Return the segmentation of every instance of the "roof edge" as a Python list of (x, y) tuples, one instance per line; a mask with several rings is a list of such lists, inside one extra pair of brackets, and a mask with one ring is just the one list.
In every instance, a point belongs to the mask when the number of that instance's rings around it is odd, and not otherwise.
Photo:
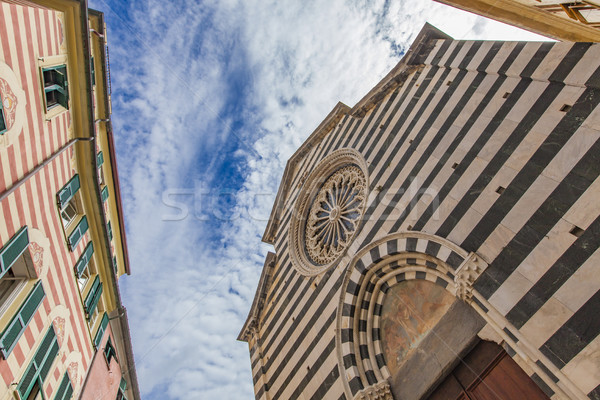
[(425, 24), (404, 56), (394, 68), (352, 108), (343, 103), (339, 102), (309, 137), (292, 156), (287, 163), (265, 231), (262, 238), (263, 243), (274, 244), (275, 236), (279, 223), (285, 200), (289, 191), (290, 177), (299, 161), (337, 124), (342, 117), (349, 114), (354, 117), (361, 118), (390, 92), (403, 83), (414, 70), (422, 66), (433, 45), (431, 41), (437, 39), (454, 39), (429, 23)]
[(276, 262), (276, 254), (272, 252), (267, 253), (261, 275), (252, 305), (247, 318), (236, 340), (248, 342), (252, 329), (258, 326), (258, 320), (266, 299), (269, 280), (271, 273), (275, 266)]

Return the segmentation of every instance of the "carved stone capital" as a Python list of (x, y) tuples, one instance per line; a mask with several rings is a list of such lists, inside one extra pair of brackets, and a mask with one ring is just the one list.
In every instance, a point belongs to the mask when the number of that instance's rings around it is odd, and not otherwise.
[(479, 256), (472, 251), (455, 272), (455, 276), (454, 280), (455, 284), (455, 296), (466, 302), (471, 302), (473, 288), (472, 287), (474, 283), (488, 266), (488, 264)]
[(390, 387), (389, 383), (386, 381), (381, 381), (358, 392), (354, 398), (354, 400), (394, 400)]

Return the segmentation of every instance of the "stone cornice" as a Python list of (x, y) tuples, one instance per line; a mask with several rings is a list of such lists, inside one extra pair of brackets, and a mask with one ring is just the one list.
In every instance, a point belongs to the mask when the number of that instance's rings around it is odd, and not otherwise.
[(262, 309), (263, 309), (267, 294), (271, 276), (276, 263), (276, 257), (275, 253), (269, 252), (266, 257), (261, 275), (252, 305), (247, 318), (238, 336), (237, 340), (242, 341), (248, 341), (251, 336), (252, 336), (253, 332), (258, 330), (258, 323)]

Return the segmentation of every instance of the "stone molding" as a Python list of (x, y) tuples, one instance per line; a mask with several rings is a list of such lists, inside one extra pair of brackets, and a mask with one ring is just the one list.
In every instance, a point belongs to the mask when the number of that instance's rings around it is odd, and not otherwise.
[(455, 272), (455, 276), (454, 280), (455, 284), (455, 296), (468, 303), (472, 301), (473, 293), (473, 284), (488, 266), (488, 264), (479, 256), (472, 251)]
[(369, 181), (368, 176), (368, 168), (365, 160), (361, 153), (351, 148), (343, 148), (333, 152), (321, 161), (307, 179), (299, 195), (293, 211), (288, 239), (292, 266), (301, 274), (305, 276), (315, 276), (335, 265), (346, 253), (352, 242), (354, 235), (359, 229), (366, 206), (366, 201), (362, 202), (359, 212), (360, 215), (354, 225), (353, 235), (345, 241), (344, 246), (335, 252), (335, 257), (326, 258), (324, 263), (318, 264), (308, 257), (306, 244), (307, 226), (309, 222), (309, 214), (315, 200), (332, 175), (345, 167), (351, 167), (362, 174), (360, 185), (361, 189), (361, 195), (364, 199), (368, 198)]
[(358, 392), (354, 398), (354, 400), (394, 400), (389, 383), (386, 381), (381, 381)]
[[(585, 394), (537, 348), (474, 288), (473, 284), (489, 265), (477, 254), (468, 252), (446, 239), (422, 232), (407, 231), (387, 235), (358, 250), (348, 263), (338, 305), (336, 345), (340, 376), (346, 377), (343, 381), (346, 397), (354, 399), (377, 382), (387, 381), (391, 375), (385, 363), (380, 367), (377, 360), (383, 356), (379, 338), (373, 334), (377, 321), (375, 306), (383, 304), (384, 287), (390, 287), (399, 282), (396, 276), (402, 275), (402, 280), (423, 279), (440, 285), (474, 309), (486, 321), (487, 337), (492, 331), (496, 341), (500, 341), (513, 359), (527, 374), (543, 381), (560, 398), (586, 398)], [(411, 258), (411, 264), (402, 261)]]

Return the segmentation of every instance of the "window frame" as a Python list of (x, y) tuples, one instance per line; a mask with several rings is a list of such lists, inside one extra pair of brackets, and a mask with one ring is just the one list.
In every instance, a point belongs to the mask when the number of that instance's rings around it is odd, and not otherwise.
[[(38, 60), (39, 82), (40, 86), (40, 95), (42, 96), (43, 110), (44, 116), (46, 120), (50, 120), (57, 116), (69, 110), (70, 99), (69, 90), (69, 74), (68, 59), (66, 54), (44, 57), (40, 57)], [(46, 82), (44, 76), (44, 72), (48, 70), (59, 68), (65, 66), (65, 74), (64, 72), (65, 79), (64, 86), (56, 85), (61, 87), (64, 95), (66, 96), (66, 107), (60, 104), (49, 107), (46, 93)], [(57, 88), (53, 88), (52, 90), (57, 90)], [(47, 87), (50, 88), (52, 84)]]
[(34, 316), (45, 297), (45, 292), (37, 275), (29, 250), (28, 226), (22, 226), (0, 249), (0, 282), (4, 283), (9, 282), (4, 288), (0, 305), (0, 314), (2, 321), (0, 328), (0, 357), (4, 359), (8, 358)]
[[(69, 109), (69, 98), (68, 79), (67, 64), (58, 64), (58, 65), (42, 67), (42, 72), (41, 70), (44, 95), (44, 102), (46, 113), (48, 113), (53, 109), (60, 106), (67, 110)], [(56, 100), (51, 105), (49, 101), (49, 96), (56, 96)], [(58, 79), (62, 76), (62, 82)], [(50, 79), (49, 79), (51, 75), (55, 75)]]
[[(34, 354), (20, 378), (16, 387), (16, 391), (22, 399), (29, 399), (32, 392), (37, 384), (42, 394), (42, 399), (45, 399), (44, 395), (43, 386), (50, 375), (50, 373), (59, 353), (60, 347), (53, 327), (51, 324), (42, 340), (37, 346)], [(46, 346), (45, 352), (42, 352), (43, 346)], [(31, 377), (28, 382), (29, 375)]]
[(104, 357), (107, 363), (108, 368), (110, 369), (110, 363), (113, 358), (117, 363), (119, 362), (117, 356), (116, 352), (116, 348), (112, 345), (111, 337), (109, 336), (105, 344), (103, 351)]
[[(66, 205), (60, 212), (62, 223), (66, 231), (70, 227), (80, 214), (78, 203), (75, 196), (66, 204)], [(73, 213), (72, 217), (68, 214), (64, 215), (68, 209), (72, 209)]]

